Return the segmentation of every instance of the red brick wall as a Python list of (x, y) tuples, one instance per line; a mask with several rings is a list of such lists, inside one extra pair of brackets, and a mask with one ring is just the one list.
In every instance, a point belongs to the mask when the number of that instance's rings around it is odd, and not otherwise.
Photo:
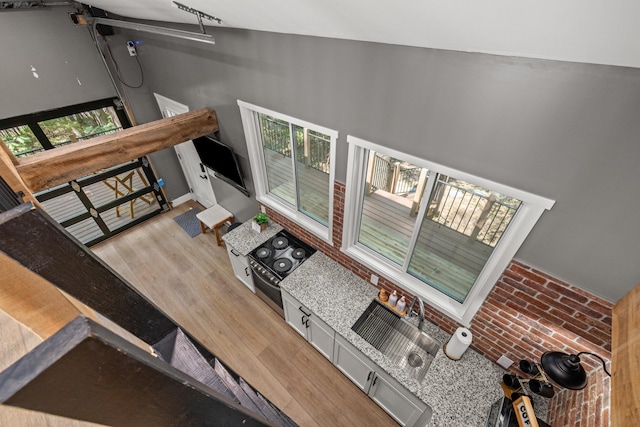
[[(611, 349), (611, 323), (612, 304), (587, 292), (514, 260), (505, 271), (473, 320), (471, 326), (474, 337), (474, 348), (494, 362), (502, 353), (516, 362), (523, 358), (537, 362), (544, 351), (561, 351), (575, 354), (581, 351), (593, 352), (605, 359), (610, 371)], [(609, 426), (609, 408), (610, 380), (603, 372), (601, 363), (597, 358), (584, 354), (581, 359), (589, 375), (588, 386), (581, 391), (557, 390), (557, 396), (550, 400), (548, 422), (555, 427), (592, 426)], [(517, 369), (512, 369), (514, 373), (518, 373)]]
[[(538, 362), (543, 351), (562, 351), (570, 353), (585, 351), (596, 353), (605, 359), (610, 368), (611, 353), (611, 320), (612, 304), (598, 297), (513, 259), (472, 321), (470, 327), (474, 337), (472, 348), (494, 362), (503, 354), (516, 362), (511, 369), (513, 373), (524, 375), (515, 368), (520, 358)], [(581, 359), (589, 375), (589, 383), (583, 391), (556, 390), (556, 397), (550, 400), (547, 421), (555, 427), (608, 427), (610, 382), (602, 370), (601, 363), (595, 358), (584, 354)], [(344, 184), (336, 182), (334, 188), (334, 198), (333, 247), (271, 209), (267, 208), (268, 215), (277, 223), (309, 243), (337, 262), (366, 280), (376, 273), (340, 252), (343, 225), (345, 188)], [(460, 324), (433, 310), (428, 310), (428, 318), (449, 333), (453, 333)], [(381, 276), (378, 286), (404, 293), (400, 287)]]

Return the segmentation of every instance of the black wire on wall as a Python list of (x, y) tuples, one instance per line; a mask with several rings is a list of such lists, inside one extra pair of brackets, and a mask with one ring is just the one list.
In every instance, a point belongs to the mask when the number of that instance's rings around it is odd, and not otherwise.
[(144, 73), (142, 65), (140, 60), (137, 55), (134, 56), (138, 64), (140, 70), (141, 82), (137, 85), (133, 85), (126, 83), (120, 73), (120, 70), (118, 64), (113, 55), (110, 46), (105, 39), (105, 43), (110, 58), (114, 65), (117, 77), (120, 82), (124, 85), (130, 88), (135, 89), (141, 88), (144, 84)]

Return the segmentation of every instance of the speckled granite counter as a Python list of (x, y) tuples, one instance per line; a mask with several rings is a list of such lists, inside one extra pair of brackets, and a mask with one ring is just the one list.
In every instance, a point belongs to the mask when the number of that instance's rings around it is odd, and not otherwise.
[[(393, 364), (380, 352), (351, 330), (352, 326), (377, 294), (376, 288), (330, 259), (320, 252), (316, 252), (281, 283), (281, 287), (312, 311), (338, 333), (361, 351), (375, 363), (393, 377), (424, 402), (432, 408), (433, 414), (429, 426), (444, 427), (484, 426), (490, 405), (503, 396), (499, 385), (504, 371), (476, 352), (469, 348), (460, 361), (451, 361), (440, 349), (432, 362), (424, 380), (420, 383), (410, 377), (400, 368)], [(444, 345), (450, 337), (431, 322), (424, 322), (423, 330)]]
[(247, 256), (251, 251), (259, 246), (277, 233), (282, 230), (281, 226), (270, 221), (266, 229), (259, 233), (253, 230), (252, 227), (251, 221), (247, 221), (230, 232), (223, 235), (222, 239), (231, 246), (243, 256)]
[[(499, 385), (504, 371), (500, 368), (470, 348), (459, 361), (451, 361), (440, 349), (431, 364), (424, 380), (420, 383), (410, 377), (400, 368), (393, 364), (382, 354), (353, 331), (351, 327), (376, 296), (378, 289), (318, 251), (307, 260), (281, 283), (282, 288), (311, 310), (338, 333), (430, 407), (433, 413), (429, 426), (440, 427), (451, 427), (484, 426), (489, 407), (503, 395)], [(251, 227), (251, 222), (247, 221), (221, 238), (244, 256), (283, 229), (280, 225), (271, 222), (263, 232), (257, 233)], [(423, 324), (423, 330), (444, 345), (450, 336), (428, 321)]]

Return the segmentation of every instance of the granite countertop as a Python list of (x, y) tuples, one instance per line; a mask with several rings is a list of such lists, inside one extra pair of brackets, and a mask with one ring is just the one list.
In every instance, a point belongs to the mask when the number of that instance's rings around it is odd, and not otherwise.
[(237, 251), (243, 256), (247, 256), (251, 251), (259, 246), (277, 233), (282, 230), (281, 226), (271, 221), (267, 225), (266, 229), (261, 232), (257, 232), (252, 229), (252, 221), (247, 221), (230, 232), (223, 235), (222, 239)]
[[(429, 426), (442, 427), (484, 426), (490, 406), (504, 395), (499, 385), (504, 373), (502, 369), (471, 349), (467, 350), (460, 361), (452, 361), (440, 349), (431, 363), (424, 380), (420, 383), (406, 374), (404, 370), (392, 363), (380, 352), (351, 330), (351, 327), (377, 295), (378, 289), (329, 258), (318, 250), (280, 283), (281, 287), (309, 309), (328, 325), (431, 408), (433, 413)], [(251, 228), (251, 221), (247, 221), (221, 238), (244, 257), (283, 228), (272, 222), (260, 234)], [(444, 345), (451, 336), (426, 320), (423, 326), (424, 331)]]
[[(499, 384), (505, 371), (472, 349), (468, 349), (459, 361), (450, 360), (440, 348), (431, 364), (424, 379), (421, 383), (411, 378), (399, 367), (393, 364), (380, 352), (351, 330), (351, 327), (376, 296), (378, 289), (318, 251), (281, 282), (281, 287), (309, 309), (386, 372), (397, 380), (422, 401), (431, 407), (433, 413), (429, 426), (484, 426), (490, 406), (503, 395)], [(451, 336), (431, 323), (425, 320), (423, 330), (444, 345)]]

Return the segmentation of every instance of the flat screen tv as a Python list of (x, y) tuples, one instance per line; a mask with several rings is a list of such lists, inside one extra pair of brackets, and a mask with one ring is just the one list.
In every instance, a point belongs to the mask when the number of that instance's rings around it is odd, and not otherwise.
[(249, 198), (249, 193), (245, 186), (236, 156), (232, 148), (215, 139), (211, 135), (207, 135), (192, 140), (202, 163), (213, 171), (216, 178), (223, 180), (236, 188)]

